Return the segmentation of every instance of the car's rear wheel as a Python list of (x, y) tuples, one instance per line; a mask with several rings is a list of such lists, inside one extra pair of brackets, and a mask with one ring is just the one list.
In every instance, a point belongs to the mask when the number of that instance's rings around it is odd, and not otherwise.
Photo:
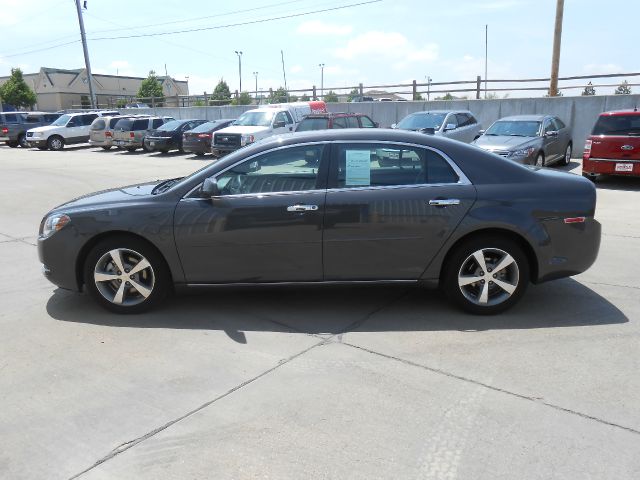
[(543, 153), (541, 151), (537, 156), (535, 162), (535, 166), (542, 167), (546, 166), (545, 165), (545, 158)]
[(137, 147), (127, 147), (126, 150), (130, 152), (135, 152), (137, 149)]
[(104, 150), (109, 150), (113, 147), (110, 145), (106, 146), (102, 146), (100, 147)]
[(18, 138), (18, 144), (23, 148), (28, 148), (29, 146), (26, 140), (26, 136), (25, 134), (21, 134)]
[(5, 144), (12, 148), (14, 148), (18, 147), (18, 142), (14, 141), (9, 141)]
[(167, 149), (160, 149), (160, 151), (162, 154), (166, 154), (170, 151)]
[(527, 258), (520, 247), (510, 239), (494, 236), (484, 236), (474, 238), (460, 245), (450, 256), (445, 267), (442, 284), (449, 299), (465, 311), (475, 314), (495, 314), (505, 311), (516, 303), (524, 293), (529, 282), (529, 266)]
[(152, 151), (152, 149), (150, 149), (146, 142), (143, 141), (142, 146), (143, 151), (148, 153)]
[(37, 148), (40, 150), (44, 151), (48, 149), (48, 147), (46, 146), (38, 146)]
[(64, 139), (61, 137), (56, 135), (51, 137), (47, 140), (47, 145), (50, 150), (57, 151), (62, 150), (64, 147)]
[(170, 276), (163, 258), (154, 248), (142, 240), (126, 236), (115, 236), (99, 242), (87, 256), (84, 269), (85, 286), (92, 297), (104, 308), (119, 314), (139, 313), (149, 310), (165, 298), (169, 290)]
[(562, 166), (568, 166), (571, 160), (572, 150), (572, 145), (573, 144), (569, 143), (566, 148), (565, 153), (563, 157), (560, 162), (561, 167)]
[(205, 153), (203, 152), (195, 152), (195, 155), (199, 157), (201, 157), (205, 155)]

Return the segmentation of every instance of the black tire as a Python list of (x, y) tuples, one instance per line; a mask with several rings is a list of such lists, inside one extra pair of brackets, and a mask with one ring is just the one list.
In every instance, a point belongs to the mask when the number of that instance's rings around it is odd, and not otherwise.
[(147, 145), (146, 142), (143, 141), (142, 143), (142, 147), (143, 151), (148, 153), (152, 152), (152, 148), (151, 150)]
[(29, 148), (29, 146), (26, 140), (26, 136), (24, 133), (19, 135), (17, 142), (21, 148)]
[(38, 146), (37, 148), (42, 151), (45, 151), (49, 148), (45, 146)]
[(129, 152), (135, 152), (137, 149), (137, 147), (128, 147), (125, 149)]
[[(171, 283), (169, 270), (161, 254), (149, 244), (141, 239), (124, 235), (115, 235), (100, 242), (92, 248), (85, 260), (83, 274), (86, 289), (96, 302), (109, 311), (120, 314), (135, 314), (144, 312), (156, 306), (165, 299), (170, 290)], [(140, 263), (144, 259), (150, 264), (129, 277), (129, 269), (135, 270), (136, 265)], [(125, 270), (119, 270), (112, 254), (113, 251), (120, 252), (120, 264)], [(114, 278), (100, 281), (95, 278), (96, 274)], [(147, 296), (143, 295), (143, 291), (147, 292)]]
[(544, 167), (546, 163), (545, 161), (545, 157), (543, 152), (539, 152), (536, 156), (536, 158), (534, 164), (536, 166), (540, 167)]
[(108, 146), (102, 146), (100, 147), (104, 150), (109, 150), (113, 147), (110, 145)]
[(571, 160), (572, 148), (572, 143), (570, 142), (567, 146), (564, 155), (560, 160), (559, 164), (562, 166), (568, 166)]
[(195, 155), (199, 157), (201, 157), (205, 155), (205, 153), (203, 152), (195, 152)]
[(5, 143), (11, 148), (15, 148), (18, 147), (18, 142), (13, 141), (9, 141)]
[(166, 154), (170, 151), (167, 149), (160, 149), (159, 151), (163, 154)]
[(595, 183), (600, 180), (601, 176), (601, 175), (596, 174), (582, 173), (582, 176), (586, 178)]
[(47, 141), (47, 146), (50, 150), (55, 151), (59, 151), (63, 149), (65, 144), (65, 142), (63, 138), (57, 135), (52, 135)]
[[(488, 315), (500, 313), (510, 308), (522, 297), (529, 283), (529, 263), (521, 247), (509, 238), (493, 235), (474, 237), (458, 246), (448, 257), (443, 273), (441, 285), (448, 299), (465, 311), (473, 314)], [(474, 255), (479, 253), (484, 260), (486, 272)], [(500, 263), (509, 261), (507, 254), (513, 261), (496, 272), (495, 267), (500, 267)], [(476, 282), (468, 282), (473, 278), (478, 278)]]

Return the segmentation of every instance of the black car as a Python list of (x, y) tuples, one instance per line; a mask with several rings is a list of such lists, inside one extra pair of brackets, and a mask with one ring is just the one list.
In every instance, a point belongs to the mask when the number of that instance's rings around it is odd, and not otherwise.
[(216, 131), (226, 127), (233, 123), (236, 119), (221, 119), (217, 120), (209, 121), (198, 126), (192, 130), (187, 131), (183, 133), (182, 145), (185, 152), (192, 152), (199, 156), (203, 155), (211, 152), (211, 145), (213, 134)]
[(144, 143), (143, 148), (147, 151), (159, 151), (163, 153), (167, 153), (171, 150), (176, 150), (183, 151), (182, 140), (183, 142), (183, 133), (196, 127), (208, 121), (205, 120), (191, 119), (189, 120), (176, 120), (168, 122), (158, 128), (147, 133), (144, 139)]
[(272, 137), (247, 146), (186, 177), (109, 190), (78, 198), (53, 209), (42, 219), (37, 246), (45, 275), (57, 286), (75, 291), (86, 289), (98, 303), (117, 313), (139, 312), (154, 306), (174, 288), (258, 284), (384, 282), (439, 283), (449, 298), (467, 311), (482, 314), (499, 313), (516, 303), (528, 285), (582, 273), (594, 262), (600, 245), (600, 224), (594, 219), (596, 192), (591, 181), (573, 174), (518, 164), (461, 142), (407, 131), (379, 129), (347, 129), (306, 132)]

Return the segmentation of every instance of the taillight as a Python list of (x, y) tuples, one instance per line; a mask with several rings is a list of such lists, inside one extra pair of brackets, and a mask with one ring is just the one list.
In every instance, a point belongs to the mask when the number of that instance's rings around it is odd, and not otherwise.
[(9, 133), (8, 132), (8, 127), (3, 127), (2, 129), (2, 133), (5, 134)]
[(201, 133), (197, 135), (199, 139), (200, 138), (211, 138), (212, 136), (212, 134), (210, 133)]
[(134, 131), (130, 132), (130, 138), (134, 138), (135, 137), (135, 133), (133, 132)]
[(105, 137), (112, 137), (112, 132), (110, 131), (105, 131)]
[(583, 157), (585, 158), (589, 158), (591, 151), (592, 144), (592, 140), (591, 139), (587, 139), (585, 143), (584, 148)]

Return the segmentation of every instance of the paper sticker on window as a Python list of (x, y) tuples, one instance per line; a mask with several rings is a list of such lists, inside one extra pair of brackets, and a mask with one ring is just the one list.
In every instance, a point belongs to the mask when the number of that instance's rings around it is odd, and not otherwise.
[(346, 175), (345, 184), (348, 186), (370, 186), (370, 150), (346, 150)]

